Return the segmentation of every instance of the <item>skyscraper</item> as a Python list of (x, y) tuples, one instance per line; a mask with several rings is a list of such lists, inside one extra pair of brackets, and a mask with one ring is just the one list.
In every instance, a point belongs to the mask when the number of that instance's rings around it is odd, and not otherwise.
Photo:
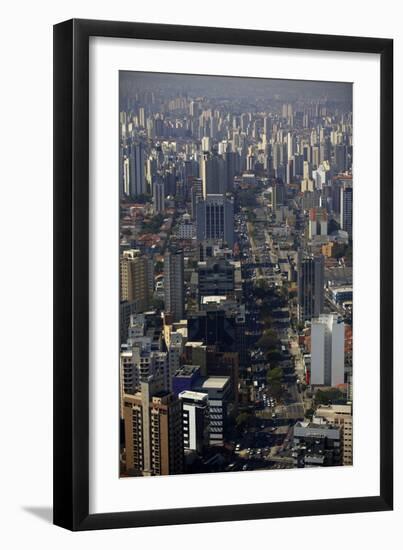
[(311, 371), (310, 384), (315, 385), (337, 386), (344, 383), (344, 322), (338, 320), (337, 316), (333, 314), (323, 314), (312, 320), (311, 329)]
[(227, 190), (227, 182), (226, 163), (223, 158), (215, 154), (205, 153), (201, 161), (201, 172), (203, 195), (204, 199), (208, 194), (216, 194), (225, 193)]
[(145, 161), (144, 148), (143, 143), (132, 143), (129, 159), (130, 166), (129, 177), (129, 195), (133, 199), (140, 195), (146, 193), (145, 166)]
[(165, 304), (165, 313), (172, 315), (173, 321), (178, 321), (183, 319), (185, 311), (184, 302), (185, 304), (184, 289), (184, 265), (183, 250), (172, 247), (165, 252), (164, 261), (164, 282)]
[(153, 189), (153, 208), (156, 213), (162, 213), (165, 208), (165, 184), (162, 179), (158, 179), (154, 182)]
[(181, 402), (170, 393), (165, 391), (156, 391), (152, 378), (141, 382), (141, 391), (132, 395), (124, 394), (123, 399), (123, 411), (125, 430), (126, 469), (130, 475), (163, 475), (183, 473), (183, 444), (182, 421), (182, 409)]
[(204, 442), (207, 427), (208, 409), (208, 397), (207, 393), (204, 393), (192, 391), (183, 391), (178, 395), (182, 403), (183, 417), (183, 426), (184, 448), (190, 450), (201, 452)]
[(199, 200), (196, 206), (197, 214), (197, 238), (199, 241), (208, 240), (224, 240), (231, 249), (234, 243), (234, 204), (232, 198), (228, 198), (221, 194), (207, 195), (204, 200)]
[(303, 322), (310, 320), (314, 317), (318, 317), (323, 311), (324, 295), (324, 257), (321, 255), (315, 256), (312, 254), (308, 254), (300, 251), (298, 259), (298, 319)]
[(150, 281), (150, 268), (151, 270), (150, 260), (138, 250), (128, 250), (123, 252), (120, 261), (120, 297), (122, 301), (134, 302), (134, 312), (141, 312), (148, 308), (151, 296)]
[(209, 446), (223, 446), (224, 442), (224, 431), (227, 415), (227, 408), (230, 391), (230, 378), (221, 376), (212, 376), (195, 383), (195, 391), (203, 393), (207, 393), (209, 406)]
[(348, 233), (349, 240), (353, 239), (352, 238), (352, 233), (353, 227), (352, 223), (353, 209), (353, 190), (351, 186), (346, 186), (341, 188), (340, 207), (340, 214), (341, 228)]

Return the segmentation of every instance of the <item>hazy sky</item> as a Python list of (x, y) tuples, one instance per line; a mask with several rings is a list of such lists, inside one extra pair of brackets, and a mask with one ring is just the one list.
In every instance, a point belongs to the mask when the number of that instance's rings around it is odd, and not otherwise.
[(121, 97), (140, 91), (162, 89), (168, 92), (184, 93), (193, 96), (200, 96), (220, 98), (249, 98), (290, 100), (303, 99), (320, 99), (324, 98), (346, 102), (352, 104), (352, 83), (269, 79), (233, 77), (189, 75), (120, 71), (120, 85)]

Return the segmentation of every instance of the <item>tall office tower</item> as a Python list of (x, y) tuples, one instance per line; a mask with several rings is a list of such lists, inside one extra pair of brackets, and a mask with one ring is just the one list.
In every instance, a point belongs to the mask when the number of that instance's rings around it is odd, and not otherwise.
[(253, 149), (252, 147), (249, 147), (248, 152), (246, 159), (246, 167), (247, 171), (254, 171), (255, 166), (256, 158), (254, 154)]
[(320, 163), (322, 163), (325, 161), (329, 161), (330, 163), (331, 156), (331, 152), (332, 148), (330, 139), (327, 135), (321, 143), (320, 150)]
[(217, 194), (226, 192), (227, 177), (226, 170), (226, 164), (223, 158), (216, 155), (204, 154), (201, 163), (201, 174), (203, 186), (203, 196), (205, 197), (209, 194)]
[(184, 338), (182, 334), (178, 332), (172, 332), (170, 338), (168, 350), (169, 372), (169, 390), (172, 391), (172, 381), (176, 373), (180, 369), (181, 363), (181, 358), (184, 351)]
[(145, 108), (144, 107), (140, 107), (139, 110), (139, 117), (138, 115), (139, 125), (143, 128), (147, 127), (146, 126)]
[(226, 173), (227, 177), (226, 190), (228, 191), (232, 191), (234, 186), (234, 178), (238, 170), (239, 156), (237, 152), (231, 151), (231, 147), (229, 143), (226, 150), (224, 153), (223, 157), (226, 164)]
[(205, 296), (233, 296), (235, 288), (235, 275), (234, 266), (224, 258), (217, 259), (213, 258), (209, 258), (205, 261), (199, 262), (197, 268), (197, 292), (200, 303)]
[(165, 170), (163, 177), (165, 185), (165, 192), (166, 196), (175, 196), (177, 191), (177, 180), (176, 167), (174, 164), (169, 167), (169, 169)]
[(308, 231), (308, 238), (311, 239), (315, 236), (320, 235), (327, 235), (328, 227), (328, 218), (327, 211), (322, 208), (312, 208), (309, 210)]
[(157, 116), (154, 120), (154, 131), (155, 137), (164, 137), (164, 121), (161, 117), (157, 115)]
[(312, 178), (312, 168), (311, 164), (307, 161), (304, 161), (303, 164), (303, 179), (308, 180)]
[(152, 184), (157, 174), (157, 161), (155, 157), (150, 155), (147, 159), (146, 164), (146, 180), (148, 188), (152, 191)]
[(294, 157), (294, 169), (293, 176), (303, 176), (304, 158), (302, 154), (295, 154)]
[(292, 105), (292, 104), (288, 103), (289, 104), (283, 104), (282, 107), (282, 117), (285, 118), (292, 116), (292, 110), (293, 112)]
[(197, 205), (200, 200), (202, 200), (203, 196), (202, 185), (202, 180), (199, 178), (195, 178), (192, 183), (191, 192), (191, 211), (192, 219), (196, 221), (197, 213)]
[(240, 123), (241, 121), (241, 128), (242, 132), (247, 132), (250, 120), (250, 116), (249, 113), (242, 113)]
[(185, 309), (184, 286), (184, 263), (183, 250), (172, 247), (166, 251), (164, 258), (164, 282), (165, 304), (165, 313), (172, 315), (173, 321), (178, 321), (184, 318)]
[(308, 254), (300, 251), (298, 255), (298, 317), (299, 321), (305, 322), (306, 320), (310, 321), (313, 317), (317, 317), (323, 312), (324, 300), (324, 257), (321, 255), (315, 256), (312, 254)]
[(179, 399), (182, 403), (183, 417), (183, 428), (184, 448), (192, 451), (201, 452), (205, 443), (208, 420), (208, 397), (207, 393), (196, 392), (187, 390), (189, 391), (183, 391), (178, 395)]
[(142, 143), (135, 143), (131, 145), (130, 158), (129, 156), (130, 164), (130, 169), (129, 192), (130, 197), (134, 199), (139, 195), (146, 193), (145, 168), (144, 147)]
[(211, 138), (206, 136), (204, 136), (201, 141), (201, 149), (203, 153), (209, 153), (211, 150)]
[(306, 161), (311, 162), (311, 155), (312, 157), (311, 151), (311, 147), (309, 144), (305, 144), (303, 147), (303, 160)]
[(338, 144), (334, 146), (334, 166), (338, 172), (344, 172), (347, 168), (347, 149), (346, 145)]
[(164, 212), (165, 208), (165, 181), (161, 178), (159, 178), (154, 181), (153, 188), (153, 204), (154, 212), (159, 213)]
[(266, 137), (266, 141), (269, 141), (271, 135), (272, 129), (272, 121), (270, 116), (265, 116), (263, 120), (263, 130), (264, 134)]
[(353, 224), (353, 191), (352, 186), (345, 186), (341, 188), (340, 205), (340, 216), (341, 228), (348, 233), (349, 240), (353, 239), (352, 238)]
[(147, 128), (147, 136), (149, 140), (155, 139), (155, 135), (154, 122), (152, 118), (150, 117), (151, 118), (147, 118), (146, 124)]
[(125, 431), (126, 459), (126, 469), (128, 474), (140, 476), (181, 474), (184, 470), (183, 459), (182, 404), (171, 393), (159, 390), (158, 385), (156, 387), (151, 376), (150, 378), (141, 382), (141, 391), (132, 395), (124, 394), (123, 399), (123, 411)]
[(231, 389), (230, 377), (216, 376), (212, 376), (207, 378), (202, 379), (194, 384), (195, 391), (202, 393), (207, 393), (208, 397), (209, 411), (209, 446), (224, 446), (224, 435), (227, 413), (227, 405)]
[(124, 149), (122, 145), (123, 144), (120, 144), (119, 149), (119, 199), (121, 200), (123, 199), (125, 195), (124, 188), (125, 183), (124, 178)]
[(129, 158), (124, 158), (123, 161), (123, 196), (129, 197), (130, 193), (130, 162)]
[(273, 160), (273, 166), (274, 170), (276, 170), (280, 167), (281, 163), (281, 152), (282, 146), (280, 143), (277, 143), (273, 144), (272, 154)]
[(294, 157), (293, 157), (289, 160), (288, 161), (286, 167), (286, 183), (288, 184), (292, 183), (294, 171)]
[(191, 159), (185, 160), (184, 163), (183, 175), (186, 187), (187, 192), (189, 191), (191, 183), (192, 183), (195, 178), (198, 178), (199, 174), (199, 163), (192, 158)]
[(150, 290), (150, 282), (149, 271), (151, 267), (149, 258), (141, 254), (139, 250), (132, 250), (124, 251), (120, 259), (120, 297), (121, 301), (133, 302), (135, 312), (141, 312), (145, 310), (149, 307), (151, 295)]
[(333, 314), (322, 314), (318, 318), (312, 319), (311, 330), (311, 369), (310, 384), (315, 385), (336, 386), (340, 384), (344, 384), (344, 322), (338, 320), (337, 316)]
[(228, 198), (221, 194), (208, 194), (205, 199), (199, 201), (196, 206), (197, 217), (197, 238), (199, 241), (210, 240), (218, 240), (225, 241), (231, 249), (234, 243), (234, 203), (232, 198)]
[(318, 146), (313, 146), (312, 149), (312, 165), (317, 168), (320, 164), (320, 147)]
[(189, 104), (189, 114), (194, 117), (198, 117), (200, 109), (198, 108), (200, 107), (198, 102), (196, 101), (191, 101)]
[(295, 136), (290, 132), (288, 132), (287, 137), (287, 160), (290, 160), (293, 156), (295, 152), (296, 148), (296, 143)]
[(273, 211), (277, 210), (280, 206), (284, 206), (285, 205), (286, 193), (284, 184), (280, 181), (276, 181), (272, 186), (272, 207)]

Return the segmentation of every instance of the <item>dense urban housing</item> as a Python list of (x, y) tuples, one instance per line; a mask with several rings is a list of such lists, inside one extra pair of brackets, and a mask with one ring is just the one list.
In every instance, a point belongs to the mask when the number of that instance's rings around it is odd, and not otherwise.
[(352, 88), (350, 84), (125, 72), (121, 72), (119, 125), (120, 281), (120, 476), (125, 477), (353, 465), (353, 365), (352, 358), (353, 312), (352, 262), (353, 214), (353, 147)]

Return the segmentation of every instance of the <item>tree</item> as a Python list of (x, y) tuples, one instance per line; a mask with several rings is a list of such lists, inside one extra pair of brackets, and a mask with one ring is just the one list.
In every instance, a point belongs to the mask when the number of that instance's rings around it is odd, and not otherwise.
[(164, 220), (164, 218), (162, 214), (157, 214), (150, 219), (148, 223), (144, 223), (142, 229), (143, 233), (157, 233), (159, 230)]
[(282, 359), (282, 355), (279, 350), (273, 349), (275, 350), (269, 350), (266, 355), (267, 360), (268, 360), (271, 364), (276, 363)]
[(272, 329), (267, 329), (269, 330), (265, 330), (263, 334), (259, 340), (258, 339), (257, 345), (266, 351), (272, 350), (276, 348), (278, 344), (278, 337), (276, 331)]
[(321, 404), (326, 405), (334, 403), (343, 399), (343, 394), (338, 388), (332, 388), (327, 390), (318, 390), (315, 394), (315, 403), (319, 405)]
[(267, 382), (269, 386), (270, 393), (275, 397), (278, 398), (282, 395), (283, 391), (281, 382), (283, 374), (281, 367), (275, 367), (268, 370), (266, 377)]
[(241, 412), (236, 418), (235, 422), (238, 430), (241, 431), (250, 425), (253, 419), (252, 415), (250, 413), (246, 412)]
[(239, 204), (242, 207), (252, 207), (256, 205), (256, 195), (254, 191), (250, 189), (248, 190), (241, 190), (238, 192), (238, 196), (237, 196)]

